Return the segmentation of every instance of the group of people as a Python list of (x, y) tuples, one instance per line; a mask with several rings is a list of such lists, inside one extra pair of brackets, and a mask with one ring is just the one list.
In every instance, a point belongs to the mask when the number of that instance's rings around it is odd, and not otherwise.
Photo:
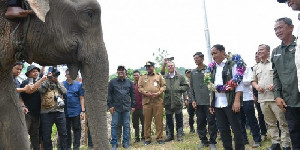
[[(111, 132), (112, 138), (111, 142), (113, 150), (118, 148), (118, 126), (121, 121), (123, 128), (123, 139), (122, 144), (124, 148), (129, 148), (130, 126), (130, 112), (132, 112), (132, 119), (134, 123), (135, 135), (135, 141), (140, 142), (138, 120), (141, 119), (143, 129), (141, 137), (144, 141), (145, 146), (151, 144), (151, 125), (153, 116), (156, 129), (156, 139), (158, 144), (162, 144), (174, 140), (174, 113), (176, 121), (177, 141), (183, 141), (183, 118), (182, 109), (184, 104), (188, 107), (190, 132), (195, 132), (193, 118), (196, 113), (197, 119), (197, 130), (201, 143), (197, 149), (201, 149), (208, 146), (212, 149), (216, 149), (216, 139), (219, 132), (223, 145), (226, 150), (233, 149), (231, 132), (233, 132), (234, 138), (235, 149), (243, 150), (249, 142), (246, 130), (247, 125), (250, 127), (253, 138), (252, 148), (258, 148), (263, 140), (267, 138), (267, 130), (270, 135), (272, 144), (268, 149), (271, 150), (290, 150), (292, 146), (295, 150), (300, 149), (300, 145), (298, 141), (300, 133), (299, 128), (299, 118), (298, 114), (300, 105), (297, 70), (295, 62), (296, 37), (292, 34), (294, 26), (291, 19), (286, 17), (276, 20), (274, 29), (276, 35), (282, 42), (279, 46), (275, 48), (271, 55), (271, 48), (266, 44), (259, 44), (255, 57), (257, 64), (252, 67), (243, 66), (244, 62), (239, 55), (235, 55), (233, 59), (227, 54), (223, 45), (217, 44), (211, 48), (211, 54), (214, 62), (208, 65), (204, 64), (204, 54), (197, 52), (193, 55), (194, 60), (197, 67), (192, 70), (187, 69), (185, 72), (187, 79), (176, 71), (175, 63), (166, 59), (163, 64), (161, 74), (155, 72), (155, 66), (153, 62), (148, 61), (145, 66), (147, 73), (140, 76), (139, 70), (134, 72), (134, 83), (127, 78), (125, 66), (121, 65), (117, 68), (117, 78), (110, 80), (108, 88), (108, 98), (107, 103), (112, 117)], [(163, 108), (165, 108), (166, 124), (166, 139), (163, 141)], [(215, 87), (210, 87), (206, 82), (208, 78)], [(139, 118), (135, 115), (135, 110), (139, 110)], [(258, 120), (255, 114), (255, 106), (258, 113)], [(166, 64), (169, 72), (165, 73)], [(207, 137), (207, 129), (209, 134), (209, 140)]]
[[(73, 141), (73, 149), (79, 149), (81, 136), (81, 120), (84, 119), (85, 114), (84, 97), (84, 92), (81, 83), (70, 78), (69, 71), (66, 69), (66, 81), (61, 82), (57, 81), (60, 74), (56, 67), (49, 67), (48, 73), (47, 75), (43, 75), (44, 66), (42, 70), (34, 65), (29, 65), (25, 74), (28, 78), (20, 83), (17, 78), (20, 74), (24, 66), (22, 62), (16, 62), (13, 67), (12, 71), (16, 87), (19, 94), (20, 102), (25, 114), (25, 119), (28, 132), (30, 139), (32, 149), (37, 150), (41, 148), (46, 150), (53, 149), (51, 137), (53, 124), (55, 123), (58, 133), (58, 146), (62, 149), (70, 149)], [(89, 146), (92, 146), (91, 139), (89, 139)], [(73, 132), (73, 139), (71, 136), (71, 128)]]

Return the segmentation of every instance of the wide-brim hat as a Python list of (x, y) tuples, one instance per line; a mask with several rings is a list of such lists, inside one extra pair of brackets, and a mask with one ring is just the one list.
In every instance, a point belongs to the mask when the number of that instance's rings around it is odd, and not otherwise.
[(40, 69), (34, 65), (29, 65), (31, 66), (27, 67), (27, 72), (24, 74), (27, 76), (28, 78), (28, 76), (31, 70), (32, 72), (33, 69), (37, 69), (40, 73)]

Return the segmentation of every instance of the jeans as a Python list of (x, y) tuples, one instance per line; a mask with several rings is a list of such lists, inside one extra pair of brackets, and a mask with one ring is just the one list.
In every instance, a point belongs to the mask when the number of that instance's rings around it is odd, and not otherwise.
[(60, 138), (60, 145), (63, 150), (67, 149), (67, 135), (66, 124), (66, 120), (64, 112), (51, 112), (49, 113), (41, 114), (41, 121), (43, 128), (42, 128), (43, 146), (44, 150), (52, 150), (53, 148), (51, 139), (52, 127), (55, 122), (57, 128), (58, 134)]
[(189, 119), (189, 125), (191, 130), (194, 129), (194, 120), (195, 110), (192, 105), (192, 103), (189, 103), (188, 109)]
[[(212, 115), (209, 110), (209, 106), (207, 105), (197, 105), (196, 113), (197, 119), (197, 131), (200, 139), (203, 144), (216, 144), (217, 133), (216, 124), (215, 115)], [(206, 138), (207, 132), (206, 125), (208, 124), (208, 130), (210, 137), (209, 142), (208, 140), (207, 136)]]
[(112, 135), (111, 144), (114, 145), (118, 145), (118, 130), (119, 122), (121, 119), (122, 117), (123, 134), (123, 138), (122, 143), (124, 147), (128, 147), (129, 146), (130, 130), (130, 111), (123, 112), (119, 112), (115, 111), (112, 115), (111, 126), (111, 137)]
[(39, 129), (40, 123), (40, 119), (39, 115), (38, 117), (27, 114), (25, 116), (26, 124), (28, 132), (28, 133), (30, 136), (30, 140), (32, 149), (34, 150), (38, 150), (40, 149), (39, 142)]
[(79, 149), (80, 145), (81, 131), (81, 119), (79, 114), (78, 116), (72, 117), (67, 117), (66, 120), (67, 136), (67, 147), (70, 148), (71, 148), (72, 140), (71, 132), (71, 128), (72, 128), (74, 137), (73, 138), (73, 149)]
[(215, 111), (219, 129), (221, 135), (222, 143), (223, 141), (223, 146), (225, 150), (233, 150), (232, 146), (232, 142), (231, 129), (233, 130), (235, 147), (236, 150), (245, 150), (244, 143), (241, 126), (241, 123), (240, 119), (241, 117), (239, 111), (238, 113), (234, 112), (233, 111), (231, 106), (227, 106), (229, 107), (219, 108), (215, 108)]
[(266, 137), (267, 131), (266, 123), (264, 117), (264, 116), (263, 114), (259, 103), (255, 103), (256, 108), (258, 113), (258, 118), (259, 124), (261, 135), (265, 135)]
[(256, 142), (261, 142), (260, 128), (259, 127), (257, 119), (255, 115), (254, 102), (253, 100), (249, 101), (243, 101), (243, 106), (241, 108), (241, 118), (242, 132), (244, 137), (244, 141), (248, 141), (248, 139), (246, 129), (246, 118), (247, 118), (249, 125), (251, 129), (252, 137), (253, 135), (253, 140)]
[(286, 110), (286, 114), (285, 112), (286, 119), (288, 123), (288, 126), (290, 134), (293, 150), (300, 150), (300, 141), (299, 143), (300, 135), (300, 107), (287, 107)]

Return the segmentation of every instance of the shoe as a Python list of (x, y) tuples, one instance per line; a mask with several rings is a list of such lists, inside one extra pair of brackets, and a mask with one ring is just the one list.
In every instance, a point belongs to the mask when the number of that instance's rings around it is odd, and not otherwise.
[(136, 138), (134, 142), (135, 143), (141, 142), (140, 141), (140, 139), (138, 138)]
[(256, 148), (260, 147), (260, 142), (254, 142), (254, 145), (253, 143), (252, 148)]
[(261, 141), (263, 141), (267, 140), (267, 135), (261, 135)]
[(244, 140), (245, 142), (244, 143), (245, 145), (250, 143), (249, 142), (248, 140)]
[(282, 147), (282, 150), (291, 150), (291, 148), (289, 147)]
[(145, 138), (141, 138), (141, 141), (144, 142), (145, 140)]
[(177, 137), (177, 141), (183, 141), (183, 139), (182, 135), (178, 134)]
[(163, 140), (160, 140), (156, 142), (159, 144), (165, 144)]
[(209, 144), (210, 150), (217, 150), (216, 147), (216, 145), (214, 144)]
[(175, 139), (173, 138), (175, 137), (169, 136), (168, 136), (165, 140), (165, 142), (169, 142)]
[(124, 149), (129, 150), (130, 145), (128, 144), (124, 144), (123, 147)]
[(201, 143), (200, 145), (199, 143), (198, 150), (200, 150), (205, 147), (208, 147), (210, 145), (206, 143)]
[(151, 144), (151, 141), (144, 141), (144, 145), (148, 145)]
[(276, 144), (272, 144), (271, 147), (268, 148), (268, 150), (281, 150), (280, 144), (278, 143)]
[(112, 150), (117, 150), (118, 145), (112, 145)]

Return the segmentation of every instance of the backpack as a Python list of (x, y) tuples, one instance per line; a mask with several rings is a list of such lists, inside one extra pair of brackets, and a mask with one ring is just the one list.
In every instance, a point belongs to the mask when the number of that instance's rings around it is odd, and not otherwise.
[(52, 91), (49, 87), (47, 90), (48, 91), (42, 94), (41, 95), (41, 107), (44, 108), (49, 109), (54, 107), (55, 105), (56, 107), (56, 103), (57, 103), (54, 98), (56, 95), (57, 97), (58, 91), (57, 89), (53, 90)]

